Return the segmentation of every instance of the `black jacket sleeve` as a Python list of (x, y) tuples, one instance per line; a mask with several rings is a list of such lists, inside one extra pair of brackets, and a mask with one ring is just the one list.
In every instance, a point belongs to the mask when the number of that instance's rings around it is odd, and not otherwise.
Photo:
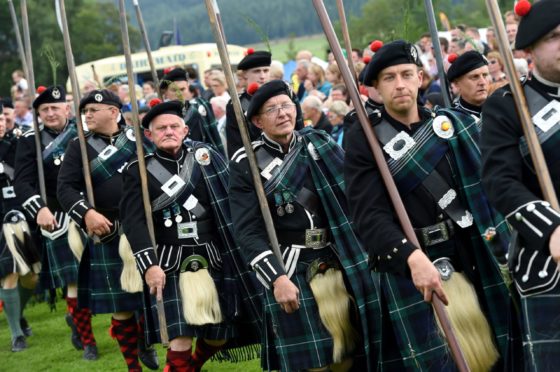
[(346, 194), (352, 219), (355, 224), (358, 233), (364, 245), (368, 250), (372, 267), (379, 271), (404, 275), (408, 275), (409, 271), (406, 258), (417, 248), (408, 241), (397, 221), (385, 187), (362, 128), (357, 122), (350, 129), (345, 135), (347, 141), (344, 171), (346, 186)]
[(522, 128), (516, 113), (513, 97), (508, 89), (500, 89), (484, 103), (482, 115), (482, 129), (480, 145), (482, 153), (482, 182), (490, 201), (497, 210), (506, 216), (507, 220), (534, 249), (548, 251), (548, 244), (551, 233), (560, 225), (560, 214), (552, 209), (547, 202), (543, 202), (541, 194), (530, 189), (527, 185), (527, 180), (537, 178), (526, 165), (519, 148), (519, 140), (523, 135)]
[(18, 199), (27, 214), (35, 221), (38, 211), (42, 208), (46, 206), (46, 202), (40, 195), (38, 180), (37, 162), (34, 132), (28, 132), (18, 140), (16, 154), (14, 180), (14, 185)]
[(243, 153), (230, 161), (230, 178), (229, 199), (235, 238), (240, 246), (245, 260), (265, 283), (270, 287), (279, 276), (286, 274), (270, 247), (263, 218), (259, 207), (259, 203), (247, 160)]
[(83, 176), (81, 154), (78, 140), (74, 139), (69, 143), (65, 153), (65, 158), (63, 162), (58, 176), (57, 193), (57, 197), (62, 207), (75, 222), (85, 230), (84, 216), (88, 210), (93, 208), (86, 199), (85, 194), (85, 185)]
[(148, 232), (143, 202), (140, 178), (138, 170), (138, 162), (134, 161), (129, 164), (123, 172), (123, 190), (119, 208), (122, 225), (125, 234), (130, 244), (137, 263), (137, 266), (143, 276), (149, 267), (157, 265), (157, 258)]

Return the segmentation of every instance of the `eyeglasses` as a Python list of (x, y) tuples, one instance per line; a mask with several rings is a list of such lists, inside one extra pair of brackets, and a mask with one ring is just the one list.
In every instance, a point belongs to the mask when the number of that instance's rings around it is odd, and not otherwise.
[(270, 107), (262, 112), (264, 115), (271, 116), (276, 116), (280, 114), (280, 110), (282, 110), (285, 112), (291, 113), (295, 109), (296, 105), (292, 103), (286, 103), (279, 106)]
[(109, 110), (113, 109), (111, 108), (100, 109), (96, 108), (86, 108), (81, 111), (82, 116), (83, 115), (88, 115), (86, 114), (91, 113), (92, 115), (100, 111)]

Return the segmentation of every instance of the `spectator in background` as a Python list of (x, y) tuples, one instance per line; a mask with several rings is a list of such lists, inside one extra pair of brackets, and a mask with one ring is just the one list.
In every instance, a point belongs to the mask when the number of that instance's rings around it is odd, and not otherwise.
[(516, 12), (509, 10), (511, 11), (507, 11), (504, 15), (505, 23), (508, 24), (513, 23), (518, 24), (519, 22), (519, 17), (514, 13)]
[(339, 68), (335, 61), (334, 63), (328, 65), (328, 66), (325, 70), (325, 78), (332, 86), (343, 83), (342, 76)]
[(283, 62), (277, 61), (276, 60), (271, 62), (270, 71), (270, 79), (273, 80), (284, 80), (284, 67), (282, 63)]
[(236, 89), (238, 93), (239, 94), (243, 93), (246, 90), (247, 86), (247, 79), (245, 73), (241, 70), (237, 70), (235, 75), (236, 81)]
[(20, 97), (15, 100), (14, 111), (15, 114), (14, 123), (24, 132), (32, 127), (33, 123), (33, 116), (29, 108), (29, 103), (27, 97)]
[(361, 61), (362, 59), (362, 52), (360, 49), (356, 48), (352, 48), (352, 59), (353, 63), (357, 63)]
[(343, 147), (343, 140), (345, 129), (344, 123), (344, 119), (350, 110), (347, 104), (343, 101), (337, 100), (339, 101), (335, 101), (330, 105), (328, 113), (328, 119), (332, 127), (331, 135), (336, 142), (339, 146)]
[(459, 39), (453, 38), (455, 39), (452, 39), (449, 45), (449, 53), (451, 54), (455, 53), (459, 56), (465, 52), (465, 49), (466, 43), (464, 39)]
[(313, 57), (313, 53), (307, 50), (300, 50), (296, 55), (296, 61), (305, 60), (306, 60), (309, 62), (311, 62)]
[(451, 39), (451, 40), (456, 39), (460, 40), (465, 38), (465, 31), (466, 29), (464, 25), (458, 25), (450, 31)]
[(444, 68), (446, 72), (449, 65), (447, 59), (448, 58), (449, 50), (449, 41), (448, 39), (444, 37), (440, 37), (439, 39), (440, 43), (440, 47), (444, 64)]
[(85, 96), (90, 92), (97, 89), (97, 85), (94, 81), (88, 80), (86, 80), (83, 85), (82, 91), (82, 95)]
[(216, 71), (220, 71), (214, 68), (211, 68), (204, 71), (204, 79), (203, 77), (204, 86), (206, 89), (202, 94), (202, 98), (207, 101), (209, 101), (213, 96), (213, 92), (210, 88), (210, 81), (211, 75)]
[(489, 53), (487, 57), (489, 64), (489, 71), (492, 78), (492, 83), (500, 83), (506, 81), (506, 76), (504, 72), (504, 64), (501, 56), (499, 52), (494, 51)]
[(331, 90), (332, 86), (329, 82), (325, 80), (325, 76), (323, 68), (317, 64), (311, 63), (308, 70), (307, 78), (304, 84), (305, 91), (303, 95), (303, 99), (310, 95), (315, 95), (323, 101), (327, 98)]
[(12, 78), (13, 84), (18, 92), (24, 92), (28, 90), (28, 83), (23, 72), (24, 71), (17, 69), (19, 70), (15, 70), (12, 74)]
[(196, 91), (196, 97), (201, 96), (204, 91), (205, 91), (204, 87), (200, 84), (198, 72), (193, 66), (186, 66), (185, 69), (188, 75), (189, 86), (191, 87), (192, 86)]
[(490, 51), (495, 50), (497, 50), (496, 45), (497, 45), (497, 41), (494, 28), (492, 27), (488, 27), (486, 31), (486, 36), (487, 44), (490, 50)]
[(506, 30), (508, 41), (510, 44), (511, 46), (515, 41), (515, 39), (517, 34), (518, 24), (516, 23), (507, 23), (506, 26)]
[(142, 88), (142, 92), (144, 99), (148, 102), (149, 102), (147, 97), (152, 95), (156, 93), (154, 81), (147, 81), (143, 83)]
[(297, 81), (294, 83), (298, 85), (296, 89), (298, 99), (301, 101), (303, 98), (305, 91), (304, 84), (308, 76), (308, 72), (309, 68), (311, 62), (305, 59), (298, 59), (295, 71), (295, 76), (297, 77)]
[[(226, 123), (226, 107), (229, 100), (223, 96), (219, 96), (211, 98), (210, 103), (215, 117), (217, 121), (217, 126), (218, 132), (221, 138), (224, 149), (227, 149), (227, 143), (225, 127)], [(226, 158), (229, 158), (228, 154), (226, 152)]]
[(305, 125), (311, 125), (315, 129), (323, 130), (330, 134), (332, 131), (332, 127), (327, 117), (324, 113), (322, 109), (323, 103), (321, 99), (316, 96), (311, 95), (305, 98), (301, 106)]
[(425, 95), (436, 92), (441, 92), (441, 88), (438, 81), (435, 81), (433, 77), (429, 72), (426, 67), (422, 67), (424, 72), (423, 77), (419, 91), (418, 97), (421, 103), (425, 105)]
[(347, 104), (349, 104), (349, 99), (348, 92), (346, 86), (342, 83), (340, 84), (334, 85), (332, 89), (331, 90), (331, 94), (329, 97), (329, 102), (332, 103), (336, 101), (342, 101), (346, 103)]
[(487, 43), (484, 43), (481, 39), (480, 33), (477, 27), (470, 27), (466, 29), (466, 33), (467, 37), (473, 40), (477, 45), (477, 49), (482, 49), (480, 50), (476, 50), (480, 53), (487, 55), (490, 50), (490, 49)]
[(220, 71), (216, 71), (210, 75), (210, 89), (212, 89), (214, 97), (222, 97), (220, 96), (226, 97), (229, 101), (230, 96), (227, 90), (228, 89), (226, 79), (224, 73)]

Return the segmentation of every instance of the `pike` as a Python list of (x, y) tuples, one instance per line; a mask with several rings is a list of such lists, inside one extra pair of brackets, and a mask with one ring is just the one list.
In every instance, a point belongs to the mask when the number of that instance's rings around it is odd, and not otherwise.
[[(25, 46), (25, 54), (28, 71), (28, 93), (34, 100), (35, 90), (35, 83), (33, 67), (33, 62), (29, 26), (27, 7), (27, 0), (21, 0), (21, 12), (24, 42)], [(35, 133), (34, 139), (36, 151), (36, 157), (39, 189), (41, 197), (45, 202), (47, 200), (46, 193), (46, 189), (44, 175), (44, 170), (41, 145), (41, 139), (36, 110), (33, 110), (33, 129)]]
[[(322, 0), (313, 0), (313, 3), (336, 61), (339, 66), (345, 84), (349, 87), (348, 92), (356, 110), (356, 113), (362, 126), (368, 142), (398, 218), (406, 238), (415, 246), (421, 247), (414, 231), (408, 215), (399, 194), (394, 180), (392, 177), (381, 148), (371, 126), (366, 112), (356, 88), (351, 88), (353, 79), (351, 72), (344, 62), (343, 54), (327, 12)], [(437, 317), (441, 324), (452, 355), (458, 368), (462, 372), (469, 371), (465, 358), (459, 346), (458, 342), (451, 325), (443, 303), (436, 293), (432, 293), (432, 304)]]
[(541, 146), (536, 133), (523, 89), (517, 75), (506, 33), (504, 23), (501, 17), (499, 6), (495, 0), (486, 0), (486, 3), (491, 21), (495, 30), (500, 52), (504, 62), (506, 75), (509, 81), (516, 108), (523, 130), (527, 143), (531, 159), (535, 167), (535, 172), (545, 200), (549, 202), (556, 211), (560, 210), (559, 204)]
[(26, 77), (29, 77), (28, 65), (27, 64), (24, 48), (17, 18), (12, 0), (8, 0), (9, 7), (10, 9), (10, 13), (13, 25), (17, 43), (18, 47), (18, 50), (22, 65), (22, 68)]
[[(146, 168), (143, 145), (143, 137), (140, 128), (140, 124), (138, 114), (138, 103), (136, 97), (130, 47), (127, 21), (124, 0), (119, 0), (119, 10), (121, 31), (127, 71), (128, 83), (133, 116), (132, 117), (136, 146), (138, 162), (138, 166), (141, 183), (142, 196), (144, 207), (147, 228), (154, 251), (157, 257), (154, 227), (150, 199), (149, 195)], [(169, 347), (169, 339), (167, 329), (167, 324), (164, 309), (162, 291), (159, 287), (156, 294), (157, 310), (162, 346)]]
[[(150, 67), (153, 82), (156, 87), (159, 87), (159, 82), (158, 77), (153, 59), (152, 54), (150, 43), (148, 38), (147, 33), (138, 0), (133, 0), (133, 4), (135, 9), (136, 16), (143, 40), (146, 51), (147, 57)], [(156, 88), (161, 99), (162, 98), (160, 90)]]
[(256, 158), (252, 148), (247, 125), (238, 95), (235, 89), (236, 85), (235, 83), (223, 32), (223, 28), (219, 22), (219, 9), (216, 0), (205, 0), (211, 26), (218, 49), (227, 82), (228, 87), (239, 128), (242, 140), (249, 164), (261, 211), (269, 240), (271, 244), (273, 252), (281, 266), (283, 267), (283, 261), (279, 246), (270, 211), (257, 165)]
[(445, 107), (451, 107), (451, 101), (450, 92), (447, 79), (445, 73), (441, 48), (439, 40), (439, 36), (437, 27), (436, 22), (432, 0), (424, 0), (424, 4), (427, 15), (430, 32), (432, 41), (432, 45), (434, 49), (438, 73), (441, 89), (443, 93), (443, 98)]
[(344, 9), (343, 0), (337, 0), (336, 2), (338, 10), (340, 22), (341, 22), (341, 28), (345, 46), (347, 57), (347, 62), (351, 73), (354, 78), (354, 82), (358, 87), (358, 77), (355, 70), (352, 57), (352, 51), (349, 33)]
[[(69, 32), (65, 8), (65, 4), (64, 0), (57, 0), (57, 9), (61, 12), (56, 15), (60, 17), (61, 31), (62, 31), (68, 70), (71, 82), (73, 101), (75, 111), (76, 123), (82, 163), (84, 181), (86, 189), (86, 195), (91, 206), (95, 208), (94, 196), (89, 161), (87, 153), (87, 143), (86, 141), (79, 108), (80, 97), (79, 86), (75, 68), (75, 65)], [(94, 235), (93, 239), (95, 244), (99, 243), (99, 237)]]

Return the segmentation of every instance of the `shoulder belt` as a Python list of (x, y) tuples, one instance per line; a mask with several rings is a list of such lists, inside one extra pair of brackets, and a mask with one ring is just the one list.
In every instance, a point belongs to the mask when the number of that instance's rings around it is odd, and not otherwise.
[(107, 143), (106, 143), (99, 137), (92, 135), (87, 138), (87, 143), (95, 150), (97, 154), (101, 153), (107, 146)]
[[(274, 157), (267, 152), (263, 147), (259, 147), (255, 152), (258, 167), (261, 171), (261, 175), (267, 180), (278, 173), (282, 164), (282, 160)], [(315, 214), (319, 213), (319, 208), (320, 198), (312, 191), (304, 186), (303, 185), (296, 195), (296, 202), (309, 211)]]
[[(171, 196), (164, 192), (152, 201), (152, 210), (157, 211), (162, 209), (169, 205), (176, 200), (187, 194), (191, 194), (201, 178), (201, 171), (194, 159), (194, 155), (189, 151), (185, 157), (182, 169), (179, 175), (174, 175), (170, 172), (158, 161), (156, 157), (151, 157), (147, 159), (146, 166), (147, 171), (164, 187), (166, 185), (171, 186), (176, 182), (177, 177), (184, 181), (184, 184)], [(189, 211), (198, 218), (205, 214), (205, 208), (198, 202), (196, 207)]]
[[(437, 201), (439, 206), (446, 214), (450, 218), (462, 228), (466, 228), (472, 224), (472, 216), (469, 211), (462, 207), (456, 192), (435, 169), (421, 182), (424, 187)], [(379, 141), (384, 145), (391, 141), (399, 132), (388, 123), (385, 118), (380, 123), (373, 128)]]

